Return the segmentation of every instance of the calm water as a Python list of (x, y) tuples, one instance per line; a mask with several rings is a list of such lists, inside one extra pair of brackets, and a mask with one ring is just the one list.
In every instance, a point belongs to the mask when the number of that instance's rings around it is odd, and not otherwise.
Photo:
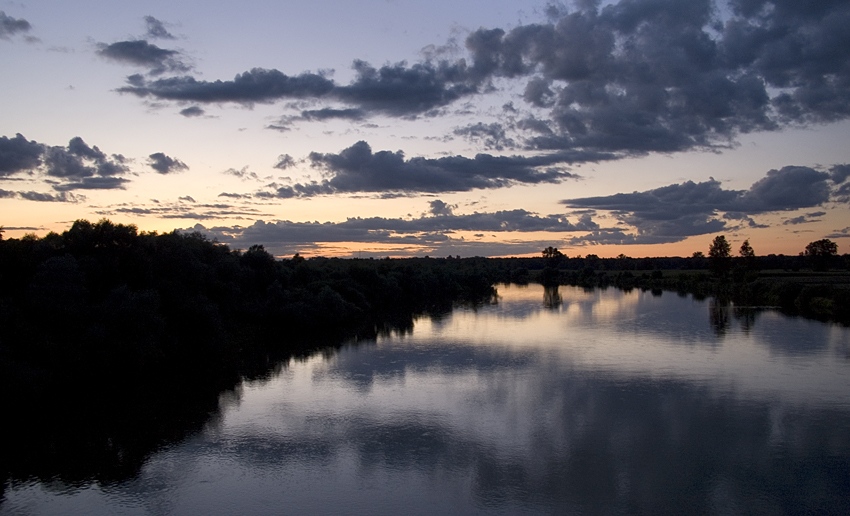
[(534, 286), (499, 286), (499, 303), (475, 309), (459, 309), (439, 319), (419, 318), (412, 331), (285, 364), (268, 381), (248, 383), (221, 398), (222, 411), (201, 433), (152, 455), (135, 479), (106, 485), (21, 482), (8, 486), (0, 512), (7, 514), (215, 514), (660, 513), (776, 514), (815, 511), (850, 513), (850, 329), (764, 311), (739, 310), (669, 293), (591, 291), (562, 287), (556, 292)]

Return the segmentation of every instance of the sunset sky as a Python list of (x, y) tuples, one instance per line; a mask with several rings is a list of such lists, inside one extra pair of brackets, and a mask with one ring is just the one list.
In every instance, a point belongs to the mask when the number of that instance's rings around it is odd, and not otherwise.
[(634, 0), (555, 3), (507, 0), (423, 1), (404, 0), (244, 2), (0, 0), (0, 222), (7, 238), (65, 230), (78, 218), (136, 224), (141, 231), (197, 230), (241, 250), (258, 243), (277, 256), (522, 256), (553, 245), (568, 255), (689, 256), (723, 233), (736, 250), (748, 238), (757, 254), (797, 254), (812, 240), (832, 238), (844, 254), (850, 247), (850, 2), (782, 0)]

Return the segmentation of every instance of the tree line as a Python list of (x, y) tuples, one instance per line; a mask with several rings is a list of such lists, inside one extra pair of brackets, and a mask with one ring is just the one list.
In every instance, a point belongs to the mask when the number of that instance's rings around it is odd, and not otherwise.
[(370, 339), (381, 333), (409, 331), (417, 314), (444, 314), (457, 302), (483, 302), (494, 295), (493, 281), (481, 260), (444, 260), (420, 258), (393, 260), (302, 258), (276, 259), (259, 244), (241, 252), (196, 233), (140, 232), (132, 225), (77, 220), (65, 233), (0, 240), (0, 386), (10, 395), (5, 412), (14, 435), (6, 439), (0, 451), (0, 470), (13, 478), (61, 476), (68, 479), (99, 477), (125, 478), (135, 473), (151, 450), (200, 428), (217, 410), (219, 393), (237, 386), (242, 378), (263, 378), (283, 359), (337, 346), (352, 339)]
[[(260, 245), (237, 251), (197, 233), (140, 232), (132, 225), (77, 220), (66, 232), (0, 240), (0, 385), (8, 394), (6, 412), (13, 435), (5, 440), (0, 455), (0, 469), (7, 478), (119, 479), (134, 475), (150, 452), (201, 428), (217, 412), (220, 393), (236, 387), (243, 378), (265, 378), (281, 360), (388, 332), (409, 332), (418, 313), (438, 317), (458, 302), (478, 303), (491, 301), (495, 284), (513, 282), (668, 290), (777, 306), (804, 314), (850, 320), (850, 289), (795, 282), (793, 272), (815, 266), (811, 258), (827, 254), (826, 268), (847, 268), (848, 260), (827, 244), (820, 243), (798, 256), (757, 256), (747, 241), (734, 258), (728, 245), (715, 245), (728, 267), (710, 271), (711, 248), (707, 256), (645, 258), (582, 256), (568, 257), (551, 246), (538, 257), (489, 259), (483, 258), (336, 259), (295, 257), (277, 260)], [(778, 281), (764, 276), (767, 269), (785, 270), (789, 277)]]
[(758, 256), (747, 239), (743, 243), (734, 257), (732, 248), (725, 236), (719, 235), (711, 242), (707, 255), (699, 250), (688, 257), (630, 258), (622, 254), (616, 258), (602, 258), (592, 255), (569, 258), (552, 246), (544, 249), (539, 260), (545, 265), (538, 271), (531, 270), (524, 276), (547, 285), (567, 284), (591, 288), (612, 286), (628, 290), (638, 288), (659, 293), (667, 290), (702, 298), (712, 296), (722, 303), (731, 301), (740, 306), (778, 307), (787, 313), (850, 324), (850, 255), (838, 255), (838, 246), (827, 238), (811, 242), (797, 256), (776, 255)]
[[(837, 244), (828, 239), (822, 239), (808, 243), (799, 256), (803, 260), (798, 260), (794, 265), (798, 270), (802, 262), (817, 272), (824, 272), (831, 268), (847, 267), (846, 259), (841, 259), (838, 255), (838, 248)], [(711, 268), (713, 272), (721, 274), (729, 271), (733, 265), (733, 258), (731, 252), (731, 246), (724, 235), (718, 235), (711, 243), (708, 254)], [(738, 265), (751, 268), (758, 265), (755, 252), (748, 240), (744, 240), (738, 252)], [(702, 256), (702, 252), (697, 252), (693, 256)]]
[(79, 219), (65, 233), (0, 241), (0, 352), (6, 362), (19, 360), (63, 369), (70, 365), (104, 371), (117, 362), (125, 368), (167, 367), (167, 363), (192, 363), (196, 369), (214, 369), (250, 348), (291, 347), (298, 340), (343, 329), (351, 331), (373, 330), (386, 320), (409, 319), (413, 313), (443, 308), (457, 300), (478, 298), (493, 293), (489, 276), (471, 263), (421, 259), (399, 260), (290, 259), (278, 260), (257, 244), (242, 252), (212, 241), (198, 233), (139, 233), (136, 227), (103, 220), (94, 223)]

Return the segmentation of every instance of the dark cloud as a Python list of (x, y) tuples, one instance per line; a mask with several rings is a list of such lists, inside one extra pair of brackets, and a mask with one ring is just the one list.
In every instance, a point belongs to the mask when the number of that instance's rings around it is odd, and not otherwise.
[(4, 226), (4, 230), (11, 231), (34, 231), (43, 230), (44, 228), (43, 227), (25, 226)]
[[(359, 59), (352, 64), (357, 76), (349, 85), (341, 86), (320, 74), (306, 73), (296, 76), (289, 76), (279, 71), (256, 68), (238, 75), (231, 81), (202, 81), (190, 76), (164, 78), (153, 81), (146, 81), (138, 76), (128, 77), (128, 85), (118, 90), (144, 97), (148, 96), (163, 100), (202, 102), (231, 102), (249, 105), (259, 102), (272, 102), (288, 99), (311, 99), (326, 98), (349, 103), (351, 108), (326, 108), (303, 111), (300, 120), (324, 120), (330, 118), (360, 120), (368, 113), (379, 113), (391, 116), (412, 116), (425, 114), (434, 109), (445, 106), (460, 98), (477, 92), (477, 87), (471, 82), (463, 64), (433, 63), (419, 63), (409, 66), (403, 63), (375, 68)], [(124, 46), (118, 49), (118, 58), (140, 64), (144, 61), (156, 62), (170, 57), (166, 50), (141, 42), (121, 42)]]
[(48, 175), (59, 178), (80, 178), (93, 176), (96, 172), (96, 167), (86, 164), (81, 156), (75, 154), (64, 147), (55, 146), (53, 147), (46, 147), (44, 155), (44, 161)]
[(165, 27), (164, 23), (150, 15), (149, 15), (144, 17), (147, 29), (146, 34), (147, 37), (155, 39), (176, 39)]
[[(167, 72), (186, 72), (191, 68), (183, 62), (178, 51), (163, 49), (144, 40), (130, 40), (107, 44), (99, 44), (98, 54), (109, 59), (119, 62), (148, 68), (151, 75), (157, 75)], [(138, 76), (133, 76), (136, 81)]]
[[(73, 137), (67, 147), (53, 146), (45, 146), (43, 152), (43, 159), (45, 171), (48, 176), (65, 179), (72, 182), (54, 188), (64, 190), (69, 190), (75, 187), (90, 189), (94, 188), (101, 189), (106, 188), (111, 184), (115, 188), (122, 188), (125, 180), (118, 178), (112, 177), (129, 171), (123, 156), (119, 155), (113, 155), (109, 157), (96, 146), (90, 147), (81, 137)], [(90, 177), (87, 182), (74, 181)], [(100, 176), (95, 181), (93, 176)]]
[(453, 210), (458, 206), (454, 205), (450, 205), (441, 200), (437, 199), (429, 202), (429, 214), (436, 216), (448, 216), (453, 215)]
[(783, 225), (796, 225), (814, 222), (821, 220), (819, 219), (814, 219), (806, 215), (803, 215), (791, 218), (790, 218), (783, 221)]
[(201, 107), (197, 106), (190, 106), (180, 111), (181, 115), (188, 118), (191, 117), (197, 117), (202, 116), (206, 113)]
[(251, 207), (237, 206), (227, 203), (199, 203), (190, 196), (181, 196), (175, 201), (153, 201), (153, 205), (124, 204), (111, 206), (96, 213), (103, 216), (113, 216), (117, 214), (124, 214), (144, 217), (151, 216), (166, 219), (199, 220), (234, 219), (255, 220), (259, 217), (266, 217), (272, 215)]
[(571, 246), (604, 245), (626, 245), (649, 244), (659, 244), (675, 242), (683, 239), (683, 237), (672, 236), (656, 235), (641, 233), (636, 234), (628, 233), (623, 228), (607, 228), (593, 231), (585, 235), (570, 238), (565, 242)]
[(307, 121), (324, 121), (336, 119), (356, 121), (366, 118), (367, 114), (364, 110), (356, 108), (346, 108), (342, 109), (336, 108), (321, 108), (323, 109), (306, 110), (302, 110), (299, 115), (287, 115), (282, 117), (274, 124), (267, 126), (267, 128), (273, 129), (284, 132), (290, 130), (295, 123)]
[(555, 134), (548, 121), (531, 116), (517, 121), (517, 128), (528, 131), (537, 135), (552, 136)]
[(309, 159), (314, 167), (323, 168), (331, 177), (322, 181), (283, 187), (278, 190), (278, 197), (304, 197), (337, 193), (376, 192), (387, 194), (399, 193), (467, 191), (479, 188), (496, 188), (521, 184), (558, 183), (575, 176), (560, 165), (577, 161), (600, 160), (611, 158), (605, 154), (564, 153), (533, 157), (511, 156), (495, 156), (481, 153), (472, 158), (453, 156), (433, 159), (417, 157), (407, 159), (401, 151), (384, 151), (374, 152), (366, 142), (360, 141), (337, 154), (310, 153)]
[[(831, 0), (794, 5), (786, 0), (779, 0), (772, 2), (737, 1), (732, 4), (742, 19), (729, 24), (726, 31), (729, 55), (750, 66), (769, 86), (785, 89), (771, 100), (781, 116), (796, 121), (830, 121), (846, 118), (850, 111), (850, 94), (847, 90), (850, 56), (850, 34), (844, 29), (850, 21), (850, 6), (845, 2)], [(755, 26), (748, 20), (760, 20)]]
[[(731, 146), (741, 133), (776, 130), (792, 125), (844, 120), (850, 116), (850, 11), (847, 1), (795, 2), (788, 0), (735, 0), (730, 7), (715, 0), (623, 0), (603, 5), (594, 1), (573, 2), (574, 8), (548, 8), (547, 22), (519, 25), (511, 29), (483, 28), (470, 33), (465, 42), (467, 55), (459, 59), (429, 57), (420, 62), (388, 64), (378, 68), (358, 59), (353, 62), (355, 78), (345, 86), (314, 72), (291, 77), (277, 70), (252, 69), (228, 81), (204, 81), (188, 75), (149, 81), (133, 75), (121, 91), (155, 99), (204, 103), (232, 102), (249, 106), (254, 103), (298, 99), (344, 103), (343, 107), (322, 107), (302, 112), (270, 127), (285, 131), (294, 121), (335, 119), (360, 120), (376, 115), (407, 118), (440, 114), (442, 109), (462, 99), (495, 91), (505, 82), (523, 87), (522, 102), (535, 116), (526, 113), (517, 125), (475, 123), (456, 132), (494, 149), (522, 146), (528, 149), (616, 154), (622, 156)], [(141, 40), (115, 43), (114, 58), (162, 68), (175, 55)], [(512, 104), (504, 116), (514, 117), (522, 111)]]
[(301, 112), (302, 119), (312, 121), (316, 120), (321, 121), (333, 119), (362, 120), (365, 116), (365, 112), (361, 109), (355, 109), (351, 108), (345, 109), (323, 108), (324, 109), (310, 110), (306, 110)]
[(346, 86), (339, 86), (333, 90), (334, 96), (364, 109), (394, 116), (408, 116), (422, 114), (439, 107), (445, 106), (458, 99), (478, 92), (476, 85), (470, 82), (469, 76), (463, 63), (450, 64), (446, 62), (435, 64), (428, 62), (408, 66), (404, 63), (393, 65), (387, 65), (377, 69), (363, 61), (357, 60), (353, 65), (356, 75), (355, 81)]
[(54, 189), (58, 191), (66, 191), (82, 189), (92, 190), (109, 189), (124, 189), (129, 180), (118, 177), (82, 177), (79, 181), (54, 185)]
[(232, 175), (241, 179), (245, 180), (249, 180), (260, 181), (259, 177), (256, 173), (249, 170), (247, 166), (246, 166), (239, 170), (232, 168), (228, 169), (224, 171), (224, 174)]
[(744, 194), (740, 201), (747, 209), (743, 211), (750, 213), (757, 213), (769, 211), (788, 210), (816, 206), (828, 201), (830, 196), (830, 189), (827, 181), (831, 178), (828, 173), (815, 170), (809, 167), (787, 166), (779, 170), (770, 170), (766, 177), (753, 184), (748, 192)]
[(35, 141), (29, 141), (19, 133), (13, 138), (9, 138), (5, 136), (0, 137), (0, 177), (4, 177), (19, 172), (32, 170), (38, 167), (41, 163), (41, 157), (45, 147)]
[[(121, 188), (128, 180), (114, 176), (129, 172), (126, 158), (119, 154), (107, 155), (96, 146), (90, 146), (80, 137), (73, 137), (66, 147), (44, 145), (37, 142), (28, 140), (19, 133), (14, 138), (0, 137), (0, 176), (8, 176), (19, 172), (42, 173), (49, 177), (54, 189), (62, 192), (77, 189), (98, 189)], [(33, 194), (27, 199), (36, 200), (37, 194)], [(65, 202), (68, 197), (61, 197), (57, 200)]]
[(829, 170), (831, 177), (832, 181), (836, 184), (840, 184), (844, 182), (850, 175), (850, 164), (841, 164), (832, 166)]
[(748, 215), (740, 212), (726, 212), (722, 214), (722, 219), (730, 221), (736, 221), (738, 226), (745, 226), (749, 228), (766, 228), (770, 227), (769, 225), (761, 224), (754, 219)]
[(119, 92), (130, 93), (143, 97), (153, 97), (158, 99), (206, 103), (231, 102), (247, 105), (257, 103), (272, 102), (283, 99), (320, 97), (330, 92), (333, 88), (333, 82), (320, 74), (306, 73), (296, 76), (288, 76), (277, 70), (269, 70), (257, 68), (238, 75), (231, 81), (200, 81), (190, 76), (164, 78), (150, 81), (138, 76), (128, 77), (129, 86), (118, 89)]
[(168, 174), (188, 170), (188, 166), (180, 160), (168, 156), (161, 152), (150, 154), (148, 163), (155, 171), (161, 174)]
[(845, 227), (845, 228), (838, 230), (826, 235), (825, 238), (833, 239), (842, 238), (850, 238), (850, 227)]
[(4, 11), (0, 11), (0, 39), (10, 39), (10, 37), (19, 34), (29, 32), (31, 28), (30, 23), (24, 19), (17, 19), (6, 15)]
[(589, 231), (598, 227), (589, 216), (582, 216), (577, 223), (570, 222), (565, 216), (559, 215), (540, 216), (522, 209), (485, 213), (476, 213), (465, 215), (445, 214), (437, 216), (421, 217), (417, 219), (387, 219), (378, 217), (368, 218), (349, 218), (346, 222), (336, 223), (336, 227), (355, 230), (388, 231), (396, 233), (413, 233), (424, 232), (431, 233), (463, 231), (526, 232), (534, 231), (551, 232)]
[(843, 184), (835, 190), (834, 195), (834, 199), (838, 202), (846, 203), (850, 203), (850, 182)]
[[(679, 241), (689, 236), (717, 232), (726, 228), (727, 220), (741, 221), (752, 227), (761, 227), (749, 216), (770, 212), (787, 211), (820, 205), (830, 200), (829, 174), (806, 167), (788, 166), (778, 170), (771, 170), (747, 190), (726, 190), (714, 179), (700, 183), (690, 181), (643, 192), (623, 193), (606, 196), (563, 200), (563, 204), (572, 207), (611, 211), (621, 223), (635, 228), (636, 233), (632, 234), (621, 228), (601, 230), (584, 237), (576, 237), (576, 241), (595, 243), (655, 243)], [(803, 222), (824, 212), (811, 212)]]
[(561, 10), (550, 23), (519, 26), (509, 31), (480, 29), (466, 39), (477, 72), (486, 76), (529, 77), (523, 99), (532, 106), (549, 109), (556, 134), (531, 138), (530, 143), (537, 148), (589, 148), (639, 154), (652, 151), (671, 152), (712, 145), (734, 138), (737, 133), (778, 128), (786, 124), (840, 120), (850, 115), (850, 33), (844, 29), (850, 21), (850, 4), (838, 1), (816, 2), (799, 6), (785, 0), (738, 2), (730, 15), (720, 4), (706, 0), (683, 2), (664, 0), (625, 0), (600, 8), (593, 2), (573, 12)]
[(422, 247), (446, 249), (486, 249), (493, 246), (503, 246), (502, 252), (492, 252), (488, 254), (508, 254), (512, 252), (524, 253), (541, 248), (535, 243), (511, 244), (507, 242), (483, 245), (473, 245), (451, 235), (457, 231), (479, 231), (508, 233), (541, 232), (557, 233), (594, 230), (599, 226), (587, 215), (583, 215), (576, 222), (572, 222), (562, 215), (550, 215), (542, 216), (523, 210), (516, 210), (460, 215), (453, 214), (449, 206), (441, 201), (431, 201), (431, 213), (439, 212), (439, 215), (425, 216), (414, 219), (398, 219), (377, 217), (367, 218), (350, 218), (342, 222), (303, 222), (281, 221), (273, 222), (257, 221), (248, 227), (211, 228), (195, 227), (222, 241), (242, 248), (260, 242), (276, 252), (295, 251), (308, 247), (313, 248), (319, 243), (357, 242), (377, 244), (395, 244), (412, 246), (412, 254), (423, 253)]
[(69, 192), (62, 192), (58, 194), (53, 194), (31, 191), (27, 192), (18, 192), (19, 197), (25, 200), (40, 202), (66, 202), (75, 203), (83, 201), (86, 198)]
[(87, 145), (81, 137), (74, 137), (69, 141), (68, 150), (71, 154), (84, 158), (97, 161), (101, 161), (107, 159), (104, 153), (100, 151), (97, 146), (91, 147)]
[(282, 117), (277, 123), (273, 123), (266, 126), (266, 128), (282, 132), (286, 132), (292, 129), (291, 124), (298, 118), (288, 117)]
[(295, 165), (295, 161), (293, 157), (288, 154), (283, 154), (278, 157), (277, 161), (274, 166), (274, 168), (285, 170)]
[(455, 135), (462, 136), (473, 142), (478, 143), (488, 149), (499, 150), (503, 150), (506, 148), (515, 148), (517, 145), (515, 141), (507, 136), (504, 126), (498, 123), (491, 123), (487, 124), (479, 122), (453, 130)]

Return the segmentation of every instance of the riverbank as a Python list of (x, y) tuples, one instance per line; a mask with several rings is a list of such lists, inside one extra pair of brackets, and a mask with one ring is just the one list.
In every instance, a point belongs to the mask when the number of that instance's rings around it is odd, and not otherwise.
[[(0, 241), (0, 388), (9, 394), (6, 415), (15, 423), (1, 455), (0, 468), (7, 478), (62, 478), (73, 482), (95, 478), (106, 481), (132, 476), (151, 452), (197, 430), (216, 417), (219, 397), (238, 387), (243, 379), (263, 378), (288, 358), (333, 350), (344, 342), (373, 339), (376, 335), (409, 332), (417, 315), (446, 313), (457, 303), (482, 303), (492, 299), (495, 284), (539, 282), (546, 285), (677, 291), (747, 306), (776, 306), (789, 313), (850, 324), (850, 272), (834, 269), (825, 273), (804, 271), (796, 257), (768, 257), (755, 259), (751, 268), (733, 268), (725, 275), (707, 273), (701, 261), (689, 258), (601, 259), (590, 256), (583, 258), (463, 258), (350, 259), (302, 258), (275, 259), (261, 246), (235, 251), (195, 233), (138, 233), (135, 227), (103, 222), (78, 221), (65, 233)], [(768, 264), (789, 264), (789, 269), (767, 269)]]
[(456, 303), (476, 303), (494, 294), (488, 275), (467, 263), (425, 259), (396, 260), (276, 259), (259, 246), (235, 251), (195, 233), (137, 233), (135, 226), (78, 221), (65, 233), (0, 241), (0, 388), (8, 394), (4, 417), (14, 422), (0, 452), (0, 479), (61, 478), (70, 483), (95, 480), (106, 482), (132, 477), (151, 452), (197, 431), (217, 415), (220, 396), (238, 387), (244, 379), (263, 378), (283, 361), (319, 351), (328, 352), (346, 341), (367, 340), (384, 333), (409, 331), (416, 315), (447, 312)]
[(596, 288), (617, 287), (625, 290), (634, 289), (668, 291), (691, 294), (699, 298), (714, 297), (723, 302), (731, 302), (740, 306), (774, 307), (787, 314), (850, 325), (850, 271), (828, 271), (824, 272), (775, 270), (753, 271), (733, 271), (725, 275), (717, 275), (704, 270), (598, 271), (585, 269), (578, 271), (545, 268), (528, 274), (528, 280), (547, 284), (560, 284)]

